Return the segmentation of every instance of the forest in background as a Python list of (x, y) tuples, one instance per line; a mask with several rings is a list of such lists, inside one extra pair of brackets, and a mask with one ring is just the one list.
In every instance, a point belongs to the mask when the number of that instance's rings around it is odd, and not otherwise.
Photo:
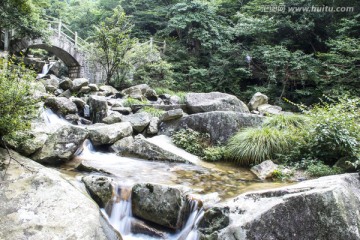
[[(152, 37), (159, 42), (166, 42), (166, 50), (161, 52), (161, 60), (148, 61), (136, 69), (131, 81), (115, 74), (111, 84), (121, 88), (140, 83), (147, 83), (154, 87), (164, 87), (178, 91), (189, 91), (200, 92), (219, 91), (233, 94), (246, 101), (257, 91), (264, 93), (276, 104), (287, 108), (285, 98), (298, 103), (310, 104), (316, 102), (322, 95), (333, 96), (346, 94), (358, 96), (360, 69), (360, 16), (359, 12), (360, 2), (356, 0), (337, 1), (329, 0), (265, 0), (236, 1), (232, 0), (198, 1), (182, 0), (178, 1), (166, 0), (129, 0), (125, 1), (111, 0), (40, 0), (36, 1), (6, 0), (0, 8), (0, 18), (9, 20), (0, 22), (0, 28), (15, 28), (19, 35), (27, 35), (34, 36), (46, 34), (46, 24), (43, 20), (45, 15), (60, 19), (89, 42), (96, 41), (96, 29), (118, 19), (114, 15), (124, 14), (122, 18), (130, 28), (126, 30), (132, 42), (146, 42)], [(315, 12), (263, 11), (267, 6), (303, 7), (310, 6), (353, 7), (353, 12)]]

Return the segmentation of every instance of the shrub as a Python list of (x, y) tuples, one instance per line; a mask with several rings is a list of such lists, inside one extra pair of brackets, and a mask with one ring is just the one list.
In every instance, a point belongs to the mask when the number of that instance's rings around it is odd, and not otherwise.
[(14, 133), (16, 131), (25, 130), (30, 127), (30, 119), (36, 108), (35, 103), (37, 102), (32, 98), (31, 91), (31, 84), (35, 79), (35, 73), (29, 70), (22, 64), (18, 66), (14, 65), (8, 65), (4, 59), (0, 59), (0, 65), (3, 70), (0, 70), (0, 136), (1, 138), (6, 135)]
[(308, 166), (306, 172), (311, 176), (315, 177), (319, 177), (323, 176), (339, 174), (343, 172), (341, 168), (337, 167), (331, 167), (327, 165), (326, 165), (322, 162), (320, 161), (315, 164), (312, 164)]
[(345, 157), (356, 161), (359, 157), (359, 151), (360, 129), (359, 122), (360, 112), (359, 114), (360, 99), (356, 98), (348, 98), (345, 96), (335, 100), (326, 97), (327, 102), (323, 102), (315, 106), (310, 110), (306, 110), (305, 114), (309, 116), (311, 120), (310, 124), (308, 126), (308, 134), (306, 137), (306, 146), (304, 147), (302, 152), (306, 155), (312, 158), (317, 159), (329, 164), (333, 164), (341, 158)]
[(141, 110), (141, 111), (149, 113), (152, 117), (161, 117), (165, 112), (164, 110), (153, 108), (155, 107), (151, 107), (145, 106), (147, 107), (143, 107)]
[(203, 160), (208, 161), (214, 162), (217, 161), (223, 160), (225, 157), (225, 148), (223, 147), (208, 147), (203, 151), (204, 153)]
[(248, 128), (239, 132), (235, 136), (231, 138), (226, 147), (226, 157), (230, 159), (235, 161), (241, 165), (248, 165), (261, 163), (263, 161), (269, 159), (273, 159), (277, 153), (283, 153), (288, 151), (292, 141), (292, 137), (285, 131), (281, 131), (275, 128), (267, 127), (261, 128)]
[(204, 149), (208, 147), (210, 144), (210, 138), (208, 134), (203, 134), (189, 128), (187, 129), (182, 129), (173, 134), (172, 137), (174, 144), (181, 148), (182, 148), (188, 152), (201, 157), (204, 156)]

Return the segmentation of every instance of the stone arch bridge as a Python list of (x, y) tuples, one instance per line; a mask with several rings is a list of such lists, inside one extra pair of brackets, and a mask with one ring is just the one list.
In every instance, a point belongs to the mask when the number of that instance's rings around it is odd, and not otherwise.
[(94, 83), (101, 83), (103, 76), (103, 70), (95, 61), (91, 61), (88, 55), (83, 49), (86, 45), (86, 42), (76, 35), (78, 34), (72, 31), (59, 20), (55, 19), (53, 20), (48, 20), (50, 35), (45, 38), (32, 39), (26, 38), (19, 41), (12, 40), (9, 44), (9, 48), (10, 52), (19, 52), (25, 49), (31, 48), (42, 49), (52, 53), (57, 57), (63, 61), (68, 68), (70, 78), (78, 78), (83, 77), (88, 79)]

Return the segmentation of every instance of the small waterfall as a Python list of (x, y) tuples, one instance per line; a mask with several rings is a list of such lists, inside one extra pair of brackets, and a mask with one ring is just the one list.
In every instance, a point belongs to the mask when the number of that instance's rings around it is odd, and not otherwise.
[(45, 108), (41, 114), (41, 117), (44, 119), (46, 126), (50, 127), (55, 129), (65, 125), (70, 125), (70, 123), (56, 115), (51, 109), (47, 108), (46, 109)]
[(47, 75), (52, 66), (56, 63), (54, 62), (50, 62), (49, 64), (45, 63), (42, 69), (42, 72), (39, 74), (38, 74), (36, 79), (39, 79)]
[(190, 207), (190, 214), (187, 221), (185, 225), (181, 231), (176, 237), (177, 240), (199, 240), (200, 238), (200, 234), (198, 230), (198, 225), (204, 214), (204, 211), (202, 207), (199, 207), (199, 203), (197, 200), (189, 199), (188, 198), (188, 203)]
[(131, 188), (127, 188), (118, 186), (116, 186), (116, 193), (113, 199), (112, 203), (113, 203), (110, 214), (109, 219), (110, 222), (114, 227), (116, 229), (124, 236), (131, 234), (131, 223), (133, 218), (132, 214), (131, 195)]

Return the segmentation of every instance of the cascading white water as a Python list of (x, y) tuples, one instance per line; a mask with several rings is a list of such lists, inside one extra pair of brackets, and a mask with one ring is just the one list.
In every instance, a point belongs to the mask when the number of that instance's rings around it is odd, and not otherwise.
[(132, 214), (131, 197), (131, 189), (123, 188), (125, 187), (121, 188), (120, 186), (116, 186), (116, 193), (113, 200), (113, 207), (112, 205), (111, 213), (109, 219), (110, 223), (124, 236), (129, 235), (131, 232), (131, 223), (133, 218)]
[(67, 125), (71, 124), (70, 123), (64, 119), (61, 118), (54, 113), (51, 109), (47, 108), (46, 110), (45, 108), (41, 114), (42, 118), (44, 119), (45, 123), (47, 126), (56, 127)]
[(190, 206), (190, 214), (185, 225), (180, 233), (176, 235), (175, 239), (180, 240), (199, 240), (200, 236), (200, 234), (198, 230), (198, 225), (204, 214), (204, 211), (202, 207), (199, 208), (199, 204), (197, 200), (188, 199), (188, 203)]
[(48, 63), (50, 64), (45, 63), (42, 69), (42, 72), (41, 73), (37, 75), (37, 79), (39, 79), (43, 77), (47, 74), (48, 74), (48, 73), (51, 68), (55, 63), (53, 62)]

